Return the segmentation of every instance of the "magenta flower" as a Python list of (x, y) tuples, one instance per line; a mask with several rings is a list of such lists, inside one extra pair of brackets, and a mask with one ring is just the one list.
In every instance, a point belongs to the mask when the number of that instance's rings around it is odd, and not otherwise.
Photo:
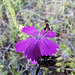
[(38, 60), (37, 59), (41, 56), (46, 55), (46, 56), (50, 55), (51, 56), (57, 52), (57, 49), (59, 49), (59, 46), (57, 44), (47, 38), (53, 38), (57, 35), (53, 32), (51, 31), (53, 30), (50, 30), (46, 32), (44, 29), (39, 33), (38, 30), (35, 29), (34, 26), (30, 27), (30, 26), (25, 27), (27, 28), (23, 27), (21, 30), (21, 31), (27, 34), (33, 36), (31, 37), (30, 37), (25, 40), (21, 41), (17, 43), (16, 44), (16, 51), (19, 52), (24, 52), (24, 55), (28, 58), (26, 59), (31, 59), (31, 62), (34, 63), (36, 63), (34, 62)]

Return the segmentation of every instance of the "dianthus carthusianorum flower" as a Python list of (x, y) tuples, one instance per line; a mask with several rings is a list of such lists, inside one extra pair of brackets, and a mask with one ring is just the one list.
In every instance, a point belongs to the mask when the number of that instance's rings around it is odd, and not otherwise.
[(49, 56), (47, 55), (51, 56), (57, 52), (57, 49), (59, 49), (59, 46), (57, 44), (47, 38), (53, 38), (57, 35), (53, 32), (51, 31), (53, 30), (50, 30), (46, 32), (44, 29), (39, 33), (38, 30), (36, 30), (34, 26), (30, 27), (32, 26), (28, 26), (25, 28), (26, 27), (22, 27), (21, 31), (27, 34), (27, 35), (31, 35), (33, 37), (30, 37), (24, 40), (17, 43), (16, 44), (16, 51), (19, 52), (24, 52), (24, 55), (28, 58), (26, 59), (31, 59), (31, 61), (37, 61), (37, 59), (41, 56), (45, 56), (43, 55)]

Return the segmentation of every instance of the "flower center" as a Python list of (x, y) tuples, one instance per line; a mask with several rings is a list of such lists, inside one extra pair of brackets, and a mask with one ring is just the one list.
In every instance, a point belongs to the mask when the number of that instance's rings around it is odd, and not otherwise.
[(41, 36), (40, 34), (40, 32), (36, 37), (37, 40), (39, 40), (43, 38), (42, 34)]

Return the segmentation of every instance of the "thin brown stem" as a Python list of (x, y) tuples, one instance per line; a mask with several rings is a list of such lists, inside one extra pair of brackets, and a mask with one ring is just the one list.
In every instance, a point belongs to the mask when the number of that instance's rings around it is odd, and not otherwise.
[(35, 75), (38, 75), (38, 73), (40, 69), (40, 64), (37, 68), (36, 73)]

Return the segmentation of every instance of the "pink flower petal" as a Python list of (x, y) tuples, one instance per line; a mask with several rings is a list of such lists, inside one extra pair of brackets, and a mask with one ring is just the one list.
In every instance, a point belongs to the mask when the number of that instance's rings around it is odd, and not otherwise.
[(38, 42), (39, 41), (33, 38), (31, 43), (30, 44), (26, 49), (24, 52), (24, 55), (27, 56), (27, 59), (31, 59), (32, 61), (35, 60), (36, 62), (37, 58), (39, 58), (41, 55), (40, 50)]
[(49, 55), (51, 56), (57, 52), (57, 47), (59, 50), (59, 46), (57, 44), (50, 40), (46, 38), (42, 38), (44, 39), (39, 40), (39, 43), (40, 51), (43, 57), (43, 55), (47, 55), (45, 56)]
[(38, 32), (34, 26), (30, 27), (32, 26), (28, 26), (25, 28), (26, 27), (22, 28), (22, 30), (21, 31), (29, 35), (35, 36), (35, 38), (38, 34)]
[(21, 52), (25, 50), (30, 44), (32, 42), (32, 38), (28, 38), (28, 39), (21, 41), (15, 44), (17, 45), (15, 47), (17, 52)]
[(45, 37), (53, 38), (57, 35), (53, 32), (52, 31), (52, 30), (47, 31), (47, 32), (43, 29), (40, 33), (41, 35)]
[(37, 64), (37, 61), (33, 60), (35, 61), (30, 60), (32, 64)]

